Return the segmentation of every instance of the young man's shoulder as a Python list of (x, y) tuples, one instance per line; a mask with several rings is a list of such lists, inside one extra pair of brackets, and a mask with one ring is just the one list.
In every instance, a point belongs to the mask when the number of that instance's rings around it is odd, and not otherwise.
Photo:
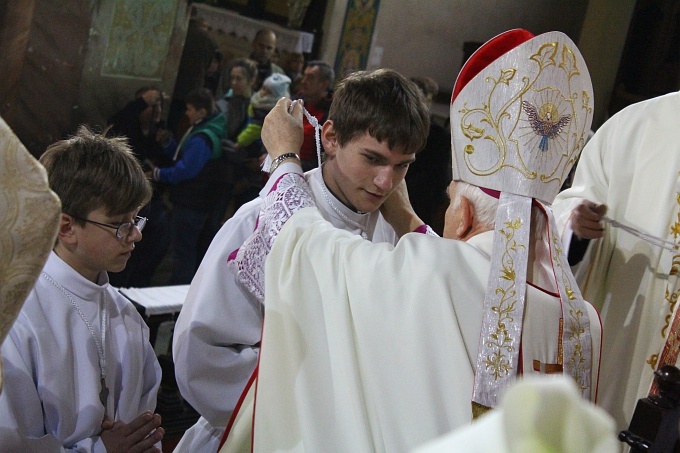
[[(225, 223), (220, 230), (220, 234), (226, 240), (228, 236), (234, 235), (236, 230), (243, 230), (245, 235), (244, 239), (251, 234), (255, 226), (256, 221), (260, 213), (260, 208), (263, 201), (262, 196), (258, 197), (242, 205)], [(310, 186), (314, 184), (312, 181), (319, 170), (318, 168), (309, 171), (304, 174), (305, 179)], [(217, 239), (212, 242), (220, 242)]]
[[(222, 226), (211, 242), (205, 258), (216, 256), (217, 263), (227, 259), (230, 253), (240, 246), (252, 233), (255, 228), (260, 209), (262, 198), (258, 197), (241, 206)], [(210, 263), (210, 260), (205, 261)]]
[[(254, 199), (244, 204), (227, 220), (218, 233), (221, 239), (216, 238), (212, 241), (216, 243), (222, 242), (223, 243), (233, 239), (233, 236), (240, 233), (244, 240), (250, 235), (255, 227), (257, 219), (260, 213), (260, 208), (264, 199), (259, 196)], [(305, 173), (304, 176), (308, 184), (312, 185), (312, 180), (319, 169), (314, 169)]]

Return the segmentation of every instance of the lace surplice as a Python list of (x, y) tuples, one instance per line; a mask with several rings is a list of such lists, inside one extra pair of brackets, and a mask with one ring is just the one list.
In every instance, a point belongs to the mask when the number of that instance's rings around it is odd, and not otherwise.
[(286, 222), (294, 213), (303, 208), (316, 206), (312, 193), (305, 181), (304, 176), (296, 173), (287, 173), (280, 177), (270, 192), (264, 199), (254, 232), (230, 258), (230, 268), (237, 275), (237, 279), (260, 301), (264, 302), (264, 272), (266, 259), (276, 238)]

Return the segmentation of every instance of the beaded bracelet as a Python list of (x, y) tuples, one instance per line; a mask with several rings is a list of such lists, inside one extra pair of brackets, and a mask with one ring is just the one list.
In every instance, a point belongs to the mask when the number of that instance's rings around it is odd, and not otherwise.
[(284, 161), (288, 159), (297, 159), (299, 162), (299, 157), (297, 154), (293, 153), (284, 153), (273, 160), (269, 170), (269, 174), (273, 174), (277, 167)]

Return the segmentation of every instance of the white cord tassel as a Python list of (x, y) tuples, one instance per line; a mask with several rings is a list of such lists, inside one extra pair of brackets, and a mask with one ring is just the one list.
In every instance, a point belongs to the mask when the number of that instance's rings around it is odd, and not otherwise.
[(672, 252), (677, 253), (680, 245), (670, 241), (662, 239), (634, 228), (612, 219), (605, 216), (601, 220), (610, 224), (614, 227), (619, 228), (653, 245)]

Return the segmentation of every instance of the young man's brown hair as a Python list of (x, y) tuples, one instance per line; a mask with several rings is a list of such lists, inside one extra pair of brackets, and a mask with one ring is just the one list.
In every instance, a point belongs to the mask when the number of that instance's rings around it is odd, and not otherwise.
[(392, 69), (379, 69), (372, 71), (360, 71), (350, 74), (339, 83), (334, 92), (328, 119), (333, 121), (334, 129), (340, 145), (345, 145), (354, 138), (366, 132), (380, 142), (386, 141), (390, 148), (401, 148), (404, 154), (416, 153), (424, 148), (429, 131), (429, 112), (417, 87), (414, 83)]

